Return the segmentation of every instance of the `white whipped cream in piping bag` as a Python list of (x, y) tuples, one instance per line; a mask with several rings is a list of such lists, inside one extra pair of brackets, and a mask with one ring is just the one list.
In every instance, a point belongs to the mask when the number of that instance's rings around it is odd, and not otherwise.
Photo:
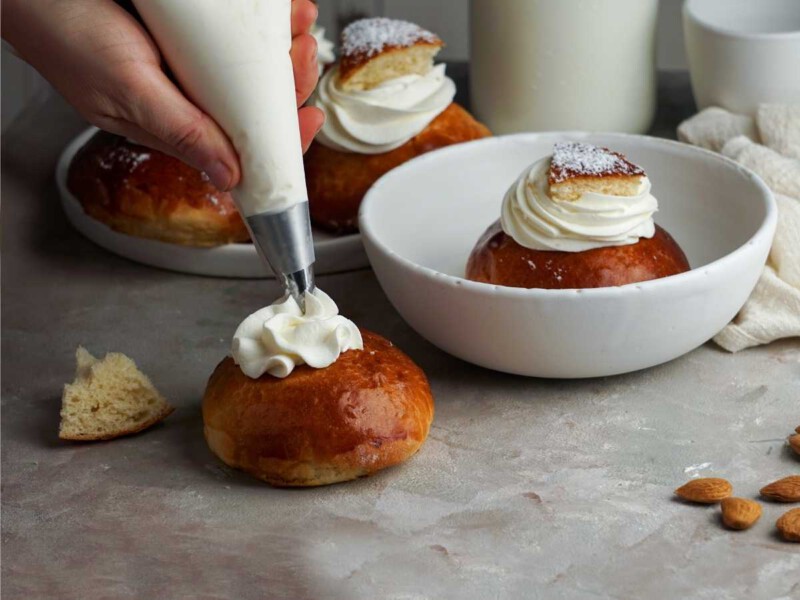
[(291, 47), (291, 0), (133, 0), (186, 93), (223, 128), (239, 154), (243, 178), (232, 194), (257, 246), (290, 294), (284, 299), (253, 314), (240, 325), (233, 340), (233, 357), (247, 376), (258, 377), (265, 373), (285, 378), (299, 363), (321, 368), (332, 364), (343, 351), (364, 346), (357, 327), (339, 314), (335, 302), (313, 286), (313, 252), (292, 65), (289, 52)]
[(377, 154), (390, 151), (402, 145), (425, 129), (427, 125), (449, 106), (456, 93), (455, 83), (445, 74), (445, 64), (435, 65), (426, 75), (407, 75), (388, 80), (369, 90), (355, 91), (343, 91), (339, 85), (338, 67), (329, 70), (322, 78), (311, 102), (325, 113), (326, 121), (317, 137), (320, 143), (338, 151), (365, 154)]
[(528, 167), (508, 190), (503, 201), (501, 219), (502, 230), (520, 245), (537, 250), (577, 252), (608, 246), (619, 246), (637, 243), (641, 237), (650, 238), (656, 233), (653, 215), (658, 209), (658, 202), (650, 192), (651, 184), (647, 176), (642, 176), (637, 194), (632, 196), (615, 196), (591, 192), (585, 193), (577, 200), (556, 200), (550, 196), (548, 178), (551, 157), (547, 156)]
[(133, 0), (136, 6), (182, 86), (195, 103), (214, 118), (230, 138), (239, 155), (242, 172), (241, 183), (231, 192), (243, 216), (284, 210), (307, 199), (292, 66), (289, 54), (291, 46), (291, 0)]
[(184, 90), (192, 100), (213, 117), (227, 134), (239, 155), (242, 176), (232, 195), (245, 220), (256, 249), (284, 287), (302, 307), (305, 291), (314, 289), (313, 263), (315, 259), (302, 154), (291, 55), (291, 0), (133, 0)]
[(319, 288), (312, 293), (306, 293), (305, 301), (306, 311), (302, 312), (296, 301), (291, 297), (286, 297), (254, 313), (244, 320), (235, 332), (232, 345), (232, 356), (246, 376), (256, 379), (266, 373), (279, 378), (287, 377), (299, 365), (306, 364), (314, 368), (324, 368), (334, 363), (343, 351), (363, 349), (363, 341), (359, 330), (353, 322), (338, 314), (338, 308), (331, 298)]

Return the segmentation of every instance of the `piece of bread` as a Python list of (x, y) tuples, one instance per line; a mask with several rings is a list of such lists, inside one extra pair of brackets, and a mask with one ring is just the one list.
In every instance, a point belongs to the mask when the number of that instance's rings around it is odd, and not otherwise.
[(645, 174), (642, 168), (630, 162), (621, 154), (608, 149), (580, 142), (564, 142), (555, 144), (548, 175), (550, 194), (556, 200), (576, 200), (587, 192), (618, 196), (634, 196), (640, 193), (640, 187)]
[(360, 204), (368, 189), (385, 173), (419, 155), (447, 146), (491, 136), (491, 132), (458, 104), (452, 103), (421, 132), (403, 145), (387, 153), (368, 155), (344, 152), (329, 148), (317, 142), (313, 142), (304, 159), (312, 222), (320, 228), (337, 233), (349, 233), (357, 231), (357, 217)]
[(434, 59), (444, 44), (435, 34), (407, 21), (384, 18), (368, 18), (353, 22), (343, 30), (341, 38), (341, 56), (339, 66), (339, 85), (343, 91), (359, 91), (371, 89), (387, 80), (411, 74), (425, 75), (432, 69)]
[(100, 361), (82, 347), (76, 351), (77, 369), (74, 382), (65, 385), (62, 398), (61, 419), (59, 433), (60, 439), (82, 441), (107, 440), (139, 432), (163, 420), (174, 410), (154, 387), (149, 378), (139, 371), (131, 359), (121, 353), (109, 353)]
[(248, 241), (249, 235), (230, 194), (218, 191), (204, 174), (175, 158), (132, 142), (122, 137), (99, 131), (76, 155), (69, 168), (67, 185), (72, 194), (78, 199), (87, 215), (122, 233), (181, 245), (205, 247)]
[(578, 289), (617, 286), (661, 278), (687, 271), (691, 268), (685, 255), (673, 238), (663, 229), (657, 225), (655, 235), (651, 238), (642, 238), (635, 244), (603, 247), (580, 252), (543, 251), (523, 247), (503, 231), (498, 221), (484, 233), (468, 259), (466, 275), (470, 280), (504, 286), (526, 288), (565, 289)]
[(275, 486), (288, 487), (320, 486), (363, 477), (406, 460), (420, 448), (428, 434), (434, 411), (432, 395), (425, 373), (387, 339), (363, 330), (364, 349), (346, 351), (328, 368), (316, 369), (302, 364), (283, 380), (266, 374), (258, 379), (248, 378), (229, 356), (220, 363), (209, 380), (203, 402), (204, 433), (210, 448), (222, 461)]

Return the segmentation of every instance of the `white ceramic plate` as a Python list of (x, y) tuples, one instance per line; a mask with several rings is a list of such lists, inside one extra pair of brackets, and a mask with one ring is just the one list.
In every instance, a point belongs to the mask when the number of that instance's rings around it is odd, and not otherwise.
[[(66, 186), (68, 167), (73, 157), (98, 129), (90, 128), (72, 140), (62, 153), (56, 167), (56, 179), (63, 207), (67, 217), (74, 227), (92, 241), (112, 252), (138, 262), (174, 271), (218, 277), (259, 278), (271, 277), (252, 244), (230, 244), (213, 248), (198, 248), (167, 243), (132, 236), (117, 232), (100, 222), (86, 215), (77, 199), (70, 193)], [(314, 229), (316, 259), (315, 272), (319, 275), (352, 270), (367, 267), (368, 263), (359, 234), (336, 236)]]
[[(675, 142), (650, 137), (618, 134), (544, 133), (490, 138), (429, 153), (402, 165), (375, 183), (361, 207), (360, 224), (368, 256), (384, 291), (405, 320), (424, 337), (447, 352), (478, 365), (522, 375), (565, 378), (604, 376), (645, 368), (671, 360), (706, 342), (734, 317), (749, 296), (763, 268), (776, 227), (777, 211), (770, 191), (756, 175), (720, 155)], [(649, 282), (618, 287), (578, 290), (552, 290), (512, 288), (467, 281), (463, 276), (468, 255), (483, 231), (498, 218), (504, 192), (526, 166), (551, 152), (555, 141), (582, 140), (621, 151), (648, 172), (661, 208), (655, 219), (681, 244), (693, 267), (690, 272)]]

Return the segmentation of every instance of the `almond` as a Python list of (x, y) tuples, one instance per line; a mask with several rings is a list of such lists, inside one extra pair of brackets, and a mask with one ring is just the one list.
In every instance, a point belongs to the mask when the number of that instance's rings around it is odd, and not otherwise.
[(685, 500), (692, 502), (706, 504), (712, 504), (717, 503), (731, 495), (732, 491), (732, 486), (727, 480), (719, 478), (700, 478), (692, 480), (675, 490), (676, 495)]
[(795, 542), (800, 542), (800, 508), (794, 508), (783, 514), (776, 522), (776, 526), (782, 536), (786, 541)]
[(722, 520), (724, 525), (730, 529), (739, 530), (749, 529), (760, 517), (762, 512), (761, 504), (753, 500), (735, 497), (730, 497), (722, 500), (721, 504)]
[(800, 476), (789, 476), (771, 483), (761, 489), (760, 492), (761, 496), (779, 502), (800, 502)]
[(797, 428), (796, 426), (795, 432), (799, 434), (800, 434), (800, 426), (798, 426)]
[(789, 445), (794, 451), (796, 453), (800, 455), (800, 433), (796, 433), (798, 434), (793, 435), (788, 438)]

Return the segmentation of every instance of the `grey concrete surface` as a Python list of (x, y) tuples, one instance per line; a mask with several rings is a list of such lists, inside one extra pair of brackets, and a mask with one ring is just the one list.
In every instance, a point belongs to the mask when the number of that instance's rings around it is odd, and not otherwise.
[[(762, 520), (750, 531), (733, 533), (719, 527), (718, 510), (675, 502), (670, 492), (689, 477), (713, 475), (730, 478), (738, 495), (753, 497), (765, 482), (800, 471), (800, 462), (785, 446), (784, 438), (800, 421), (800, 343), (795, 339), (731, 356), (710, 344), (664, 366), (619, 377), (579, 381), (536, 380), (505, 375), (477, 368), (441, 353), (409, 329), (391, 307), (369, 270), (324, 277), (320, 283), (358, 323), (390, 338), (415, 359), (429, 375), (436, 398), (436, 417), (428, 443), (411, 462), (372, 478), (326, 488), (296, 491), (275, 490), (223, 466), (207, 449), (201, 432), (200, 401), (207, 376), (227, 351), (230, 336), (241, 318), (278, 294), (273, 283), (183, 276), (138, 265), (103, 251), (69, 228), (59, 208), (52, 173), (59, 150), (83, 125), (57, 100), (20, 121), (3, 141), (2, 209), (2, 596), (6, 599), (315, 599), (698, 598), (800, 598), (800, 546), (779, 541), (773, 523), (787, 507), (766, 503)], [(98, 353), (113, 350), (130, 354), (178, 409), (165, 423), (137, 436), (106, 443), (69, 445), (56, 439), (61, 386), (73, 376), (73, 352), (79, 343)], [(690, 109), (685, 76), (669, 78), (657, 131), (668, 134)]]

